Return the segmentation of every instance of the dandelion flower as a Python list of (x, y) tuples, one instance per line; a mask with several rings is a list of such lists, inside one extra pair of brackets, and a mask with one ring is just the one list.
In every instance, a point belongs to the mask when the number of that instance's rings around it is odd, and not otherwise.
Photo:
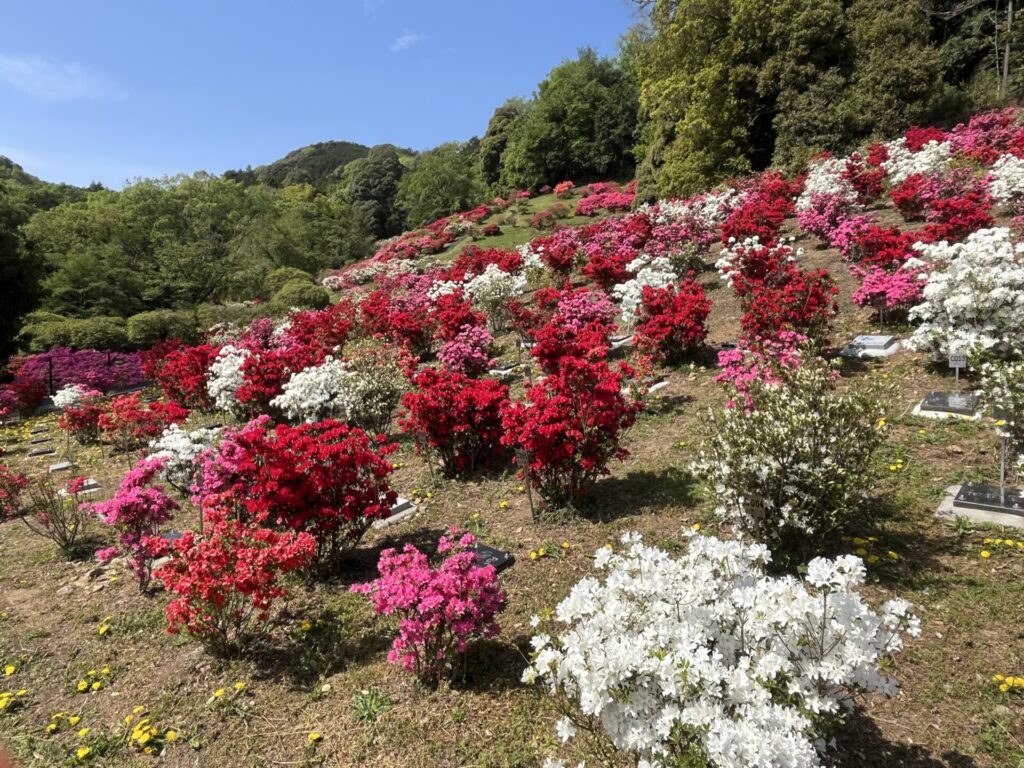
[(980, 557), (984, 559), (989, 559), (991, 556), (991, 552), (987, 550), (982, 550), (980, 553)]
[(322, 740), (322, 736), (319, 732), (313, 731), (308, 734), (307, 738), (310, 743), (316, 743)]

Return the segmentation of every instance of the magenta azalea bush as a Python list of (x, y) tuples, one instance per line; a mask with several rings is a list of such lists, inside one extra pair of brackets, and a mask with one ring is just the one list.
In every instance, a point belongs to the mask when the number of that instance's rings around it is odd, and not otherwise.
[(160, 526), (172, 519), (174, 513), (180, 506), (165, 493), (163, 487), (151, 483), (163, 472), (167, 459), (162, 457), (141, 459), (124, 477), (112, 498), (87, 506), (101, 521), (117, 530), (119, 544), (96, 552), (97, 558), (103, 562), (108, 562), (120, 554), (125, 554), (129, 568), (135, 575), (139, 583), (140, 590), (145, 590), (151, 578), (153, 558), (144, 543), (147, 538), (156, 535)]
[(450, 369), (472, 377), (481, 375), (493, 364), (494, 346), (494, 339), (486, 327), (468, 325), (464, 325), (454, 339), (443, 344), (438, 352), (438, 359)]
[(399, 617), (399, 632), (388, 655), (389, 661), (412, 671), (423, 683), (435, 685), (450, 672), (457, 654), (463, 653), (471, 639), (497, 636), (500, 630), (495, 618), (504, 605), (506, 597), (497, 582), (497, 574), (493, 566), (480, 566), (477, 555), (473, 550), (476, 540), (473, 535), (452, 529), (438, 541), (438, 554), (444, 557), (438, 566), (432, 568), (426, 555), (411, 544), (406, 544), (401, 553), (392, 548), (382, 551), (378, 565), (380, 577), (371, 582), (351, 586), (352, 592), (368, 595), (378, 614)]

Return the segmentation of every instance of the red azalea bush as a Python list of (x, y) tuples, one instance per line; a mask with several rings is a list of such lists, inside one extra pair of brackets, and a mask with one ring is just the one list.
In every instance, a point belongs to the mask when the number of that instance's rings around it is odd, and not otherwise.
[(84, 402), (80, 404), (66, 407), (57, 420), (58, 426), (81, 445), (85, 445), (94, 443), (99, 439), (100, 431), (99, 419), (107, 410), (105, 405), (95, 402)]
[(336, 348), (344, 346), (351, 336), (355, 328), (358, 316), (358, 309), (349, 300), (344, 299), (335, 304), (321, 310), (310, 310), (292, 313), (288, 320), (288, 327), (284, 335), (285, 343), (297, 343), (311, 347), (316, 350), (326, 354), (331, 352)]
[(727, 249), (722, 251), (722, 256), (716, 264), (723, 277), (741, 298), (752, 292), (761, 284), (771, 279), (778, 279), (795, 261), (794, 249), (789, 245), (773, 243), (765, 244), (754, 237), (740, 242), (734, 243)]
[(902, 231), (895, 227), (885, 228), (875, 225), (868, 225), (854, 235), (850, 242), (844, 249), (844, 256), (850, 261), (861, 266), (888, 269), (897, 267), (906, 261), (913, 253), (912, 246), (920, 236), (913, 232)]
[(332, 420), (292, 426), (279, 424), (271, 428), (267, 417), (260, 417), (238, 430), (228, 431), (218, 448), (202, 457), (201, 476), (195, 488), (194, 502), (203, 509), (214, 507), (231, 511), (241, 520), (310, 533), (316, 541), (316, 555), (320, 560), (358, 542), (374, 519), (386, 517), (397, 496), (387, 480), (394, 467), (384, 458), (398, 448), (383, 437), (372, 438), (360, 429)]
[(458, 282), (462, 282), (483, 274), (489, 265), (495, 264), (504, 272), (513, 273), (522, 268), (522, 256), (515, 250), (496, 248), (481, 248), (475, 245), (471, 245), (461, 252), (453, 263), (442, 275), (443, 279)]
[(527, 390), (525, 401), (507, 403), (502, 410), (503, 445), (525, 453), (526, 464), (520, 468), (548, 504), (573, 507), (591, 490), (599, 476), (608, 474), (608, 463), (613, 459), (623, 460), (629, 453), (619, 444), (624, 433), (634, 422), (643, 404), (623, 394), (624, 383), (634, 375), (632, 369), (625, 365), (614, 371), (606, 362), (563, 358), (558, 370)]
[(567, 277), (571, 273), (580, 249), (580, 245), (577, 234), (572, 230), (562, 229), (551, 235), (534, 239), (530, 244), (531, 249), (538, 252), (543, 263), (558, 276)]
[(380, 336), (392, 342), (406, 347), (412, 354), (421, 355), (429, 350), (433, 334), (432, 319), (428, 309), (429, 303), (419, 306), (412, 302), (403, 302), (389, 292), (382, 289), (377, 289), (364, 298), (359, 307), (363, 326), (369, 333)]
[(599, 248), (593, 249), (586, 247), (587, 260), (581, 270), (584, 275), (599, 285), (606, 291), (610, 291), (615, 284), (626, 282), (634, 276), (627, 268), (628, 264), (637, 258), (638, 252), (634, 249), (624, 246), (611, 251)]
[(483, 237), (492, 237), (500, 235), (502, 232), (498, 223), (490, 223), (482, 227), (479, 234)]
[(200, 640), (215, 652), (225, 654), (240, 646), (242, 641), (268, 632), (273, 603), (288, 594), (280, 582), (280, 576), (307, 567), (312, 561), (317, 543), (309, 533), (283, 533), (230, 518), (224, 512), (211, 510), (207, 514), (208, 533), (201, 537), (188, 530), (170, 546), (163, 538), (146, 539), (150, 557), (170, 556), (171, 560), (154, 574), (174, 597), (166, 608), (169, 633), (184, 631)]
[(777, 339), (782, 331), (795, 331), (816, 340), (822, 340), (828, 332), (831, 319), (838, 311), (836, 297), (838, 290), (833, 280), (826, 270), (806, 271), (790, 263), (783, 274), (758, 284), (755, 289), (744, 295), (742, 304), (744, 311), (740, 323), (744, 337), (749, 340), (758, 338)]
[(530, 354), (538, 363), (545, 374), (552, 374), (559, 370), (564, 360), (600, 360), (606, 358), (610, 349), (610, 335), (614, 327), (598, 320), (592, 321), (581, 327), (571, 327), (553, 320), (531, 331), (533, 345), (530, 349)]
[(925, 242), (949, 241), (954, 242), (960, 241), (980, 229), (992, 227), (994, 223), (992, 212), (992, 200), (986, 192), (974, 191), (960, 196), (939, 199), (932, 202), (926, 216), (928, 223), (924, 229), (921, 239)]
[(924, 217), (925, 202), (922, 193), (926, 180), (926, 175), (922, 173), (915, 173), (906, 178), (890, 191), (890, 198), (905, 220), (909, 221), (920, 220)]
[(28, 476), (12, 471), (6, 464), (0, 464), (0, 522), (9, 520), (20, 516), (23, 510), (21, 499), (21, 494), (28, 486), (30, 482)]
[(213, 410), (213, 403), (207, 388), (207, 371), (217, 355), (219, 348), (209, 344), (194, 346), (181, 346), (170, 350), (154, 348), (152, 352), (158, 352), (158, 356), (147, 357), (144, 364), (147, 372), (160, 388), (167, 399), (179, 402), (187, 407), (207, 411)]
[[(606, 210), (610, 212), (621, 212), (630, 210), (636, 196), (631, 192), (607, 191), (588, 194), (578, 201), (575, 213), (578, 216), (592, 216), (601, 210)], [(590, 185), (592, 190), (595, 185)]]
[(116, 397), (111, 401), (109, 409), (100, 414), (97, 424), (105, 440), (124, 453), (128, 453), (134, 449), (159, 436), (169, 424), (185, 422), (190, 412), (176, 403), (159, 401), (151, 403), (142, 402), (140, 392)]
[(873, 165), (858, 152), (854, 152), (847, 158), (844, 178), (850, 182), (857, 194), (857, 202), (862, 205), (868, 205), (881, 197), (884, 191), (884, 181), (887, 175), (885, 169)]
[(428, 557), (411, 544), (406, 544), (401, 553), (390, 547), (382, 551), (378, 565), (379, 577), (371, 582), (352, 586), (351, 591), (368, 596), (378, 614), (398, 618), (398, 633), (387, 659), (411, 671), (425, 684), (434, 685), (451, 672), (457, 656), (463, 653), (472, 639), (495, 637), (501, 631), (495, 619), (505, 602), (505, 596), (498, 584), (497, 574), (493, 566), (480, 566), (478, 555), (472, 550), (477, 541), (472, 534), (452, 529), (438, 541), (437, 552), (443, 558), (437, 567), (431, 567)]
[(762, 243), (767, 245), (775, 242), (782, 222), (795, 210), (795, 198), (802, 184), (788, 181), (776, 171), (768, 171), (744, 184), (745, 194), (740, 205), (734, 208), (720, 228), (721, 242), (727, 245), (731, 240), (740, 241), (752, 237), (758, 237)]
[(663, 359), (673, 363), (702, 345), (707, 335), (706, 322), (711, 310), (711, 303), (707, 298), (701, 285), (694, 279), (688, 278), (674, 286), (663, 288), (643, 287), (642, 302), (634, 335), (634, 342), (638, 349), (658, 359)]
[(433, 301), (434, 313), (434, 318), (437, 324), (436, 337), (443, 341), (451, 341), (459, 335), (466, 326), (477, 327), (484, 327), (487, 322), (487, 315), (480, 311), (475, 309), (461, 288), (452, 293), (441, 296)]
[(271, 410), (270, 401), (282, 393), (284, 386), (293, 374), (304, 369), (321, 364), (325, 356), (324, 352), (306, 344), (294, 343), (278, 347), (254, 350), (243, 362), (241, 368), (243, 381), (236, 391), (237, 400), (249, 414), (265, 413)]
[(414, 437), (418, 452), (425, 453), (436, 451), (440, 458), (441, 470), (447, 477), (453, 477), (473, 470), (502, 456), (500, 444), (502, 433), (500, 409), (508, 400), (508, 386), (493, 380), (472, 378), (452, 370), (427, 368), (412, 378), (418, 391), (406, 393), (401, 400), (405, 410), (398, 422), (401, 429)]
[(946, 138), (946, 133), (941, 129), (933, 126), (923, 127), (914, 125), (908, 128), (904, 133), (905, 144), (907, 149), (912, 152), (918, 152), (928, 143), (933, 141), (939, 143), (943, 142)]

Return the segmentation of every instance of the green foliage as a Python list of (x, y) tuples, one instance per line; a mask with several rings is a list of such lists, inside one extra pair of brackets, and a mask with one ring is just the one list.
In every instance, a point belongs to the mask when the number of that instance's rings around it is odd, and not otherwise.
[(522, 99), (514, 98), (507, 101), (496, 109), (489, 122), (485, 133), (480, 143), (479, 162), (482, 177), (487, 184), (494, 185), (499, 181), (504, 153), (508, 143), (510, 132), (517, 119), (527, 111), (527, 105)]
[(72, 318), (57, 320), (45, 320), (41, 322), (25, 325), (19, 335), (19, 342), (31, 352), (41, 352), (55, 346), (65, 346), (77, 349), (102, 349), (125, 350), (132, 348), (123, 318), (101, 316), (90, 318)]
[(268, 165), (242, 171), (229, 171), (224, 174), (227, 179), (237, 181), (244, 184), (264, 184), (272, 187), (281, 188), (298, 184), (309, 184), (318, 189), (323, 189), (332, 174), (354, 160), (368, 156), (369, 148), (363, 145), (342, 141), (328, 141), (300, 148), (290, 152), (282, 158)]
[(144, 348), (152, 346), (155, 342), (171, 339), (176, 339), (188, 343), (194, 343), (199, 339), (195, 313), (187, 310), (174, 310), (166, 309), (145, 312), (134, 315), (127, 319), (125, 326), (129, 342), (135, 347)]
[(204, 304), (195, 309), (199, 330), (206, 330), (216, 325), (225, 324), (231, 324), (241, 327), (246, 325), (256, 318), (268, 313), (272, 310), (267, 303), (257, 304), (237, 302), (237, 303), (216, 304), (212, 303)]
[(507, 129), (507, 143), (501, 156), (500, 184), (506, 188), (534, 188), (568, 179), (583, 181), (621, 177), (632, 173), (634, 165), (632, 150), (637, 138), (638, 94), (634, 79), (613, 60), (599, 58), (592, 49), (582, 49), (577, 59), (556, 66), (539, 86), (537, 94), (526, 110), (513, 119)]
[(286, 284), (290, 282), (300, 282), (308, 284), (313, 284), (313, 276), (307, 272), (293, 267), (281, 267), (268, 274), (263, 280), (262, 286), (265, 293), (269, 295), (275, 294)]
[(409, 224), (416, 227), (452, 213), (470, 208), (486, 194), (473, 145), (454, 142), (444, 144), (419, 156), (400, 180), (397, 205), (404, 211)]
[(391, 145), (380, 145), (371, 149), (367, 157), (352, 164), (354, 169), (347, 197), (354, 207), (368, 216), (371, 231), (376, 238), (385, 238), (401, 233), (405, 227), (402, 213), (396, 206), (399, 184), (405, 170), (396, 148)]
[(287, 312), (293, 308), (304, 309), (322, 309), (330, 304), (330, 297), (328, 291), (321, 286), (299, 280), (295, 280), (285, 284), (274, 294), (270, 303), (272, 308), (278, 312)]

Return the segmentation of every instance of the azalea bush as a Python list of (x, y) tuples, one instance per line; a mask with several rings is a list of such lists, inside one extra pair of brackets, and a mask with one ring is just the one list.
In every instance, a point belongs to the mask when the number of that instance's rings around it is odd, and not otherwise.
[(486, 372), (494, 362), (495, 348), (494, 338), (486, 328), (466, 324), (455, 338), (445, 343), (438, 352), (437, 359), (452, 370), (473, 377), (479, 376)]
[(743, 296), (742, 304), (743, 312), (740, 322), (742, 333), (747, 339), (766, 338), (777, 338), (782, 331), (793, 331), (822, 341), (829, 332), (832, 317), (838, 313), (837, 293), (839, 289), (826, 270), (807, 271), (788, 263), (783, 271), (758, 284)]
[(981, 367), (981, 387), (986, 401), (992, 409), (1000, 434), (1007, 438), (1010, 454), (1008, 462), (1011, 468), (1016, 467), (1018, 475), (1024, 472), (1024, 362), (1019, 360), (1012, 361), (990, 360), (983, 363)]
[(274, 603), (287, 596), (287, 590), (280, 584), (282, 575), (305, 568), (312, 562), (317, 548), (315, 539), (308, 533), (281, 532), (235, 520), (222, 512), (211, 510), (208, 515), (209, 532), (201, 537), (189, 530), (171, 544), (160, 538), (147, 539), (150, 557), (170, 556), (170, 562), (153, 573), (173, 597), (166, 607), (169, 633), (185, 632), (201, 641), (215, 653), (227, 654), (269, 633)]
[(188, 498), (200, 468), (199, 459), (205, 452), (217, 444), (221, 428), (200, 428), (190, 431), (183, 428), (178, 424), (170, 424), (159, 437), (149, 443), (148, 454), (151, 459), (159, 460), (159, 475), (184, 498)]
[(673, 287), (656, 289), (648, 286), (643, 289), (642, 303), (635, 331), (635, 347), (659, 359), (675, 363), (701, 346), (707, 335), (706, 322), (711, 310), (711, 303), (707, 298), (701, 285), (694, 279), (688, 278)]
[(371, 582), (354, 585), (351, 591), (367, 595), (378, 614), (398, 618), (398, 634), (388, 655), (388, 660), (411, 671), (425, 684), (435, 685), (452, 671), (454, 664), (473, 639), (498, 636), (500, 630), (495, 618), (505, 604), (505, 596), (499, 585), (496, 571), (492, 565), (481, 566), (474, 548), (477, 539), (471, 534), (453, 529), (439, 539), (437, 550), (441, 562), (432, 567), (428, 556), (409, 543), (400, 552), (392, 548), (382, 550), (378, 564), (379, 577)]
[(831, 727), (839, 726), (857, 696), (873, 693), (895, 695), (899, 685), (883, 671), (888, 658), (902, 649), (905, 636), (918, 637), (921, 625), (905, 599), (889, 599), (876, 612), (858, 593), (865, 580), (865, 567), (857, 556), (810, 560), (803, 579), (772, 577), (764, 571), (772, 556), (765, 545), (697, 536), (690, 539), (686, 553), (678, 557), (644, 543), (638, 534), (625, 534), (623, 552), (600, 548), (594, 557), (598, 576), (585, 576), (556, 608), (550, 627), (536, 618), (531, 622), (544, 630), (532, 639), (534, 652), (523, 681), (544, 683), (570, 713), (556, 725), (561, 741), (570, 741), (581, 731), (599, 731), (643, 766), (705, 765), (720, 768), (763, 766), (822, 768)]
[(282, 424), (272, 426), (264, 416), (236, 430), (227, 430), (216, 449), (203, 454), (201, 470), (195, 484), (194, 503), (202, 509), (225, 509), (242, 521), (311, 534), (316, 541), (316, 557), (321, 562), (356, 544), (375, 519), (386, 517), (397, 497), (387, 480), (394, 467), (385, 458), (398, 448), (381, 437), (373, 438), (360, 429), (331, 420), (293, 426)]
[(0, 464), (0, 521), (6, 521), (19, 517), (23, 511), (23, 504), (22, 493), (30, 484), (29, 477), (13, 470), (5, 464)]
[(489, 264), (483, 273), (471, 279), (465, 286), (466, 295), (470, 298), (474, 306), (486, 314), (489, 328), (495, 334), (500, 334), (507, 330), (511, 318), (507, 309), (507, 302), (518, 297), (526, 291), (527, 279), (523, 274), (505, 272), (497, 264)]
[(741, 339), (736, 347), (718, 352), (717, 361), (720, 371), (715, 375), (714, 381), (728, 385), (731, 397), (725, 404), (726, 408), (736, 408), (741, 402), (747, 410), (753, 410), (755, 406), (751, 391), (753, 385), (779, 385), (783, 383), (779, 369), (795, 369), (801, 365), (806, 355), (812, 354), (808, 337), (792, 331), (783, 331), (776, 338), (747, 340)]
[(519, 467), (549, 505), (574, 507), (589, 493), (599, 477), (609, 473), (608, 464), (614, 459), (623, 460), (629, 453), (621, 445), (622, 436), (633, 425), (643, 403), (623, 390), (635, 373), (625, 364), (615, 371), (604, 361), (564, 358), (556, 371), (527, 390), (525, 400), (507, 403), (502, 409), (503, 445), (522, 453), (526, 463)]
[(117, 531), (117, 545), (106, 548), (97, 552), (97, 558), (102, 562), (108, 562), (119, 555), (125, 555), (128, 567), (133, 572), (139, 584), (140, 591), (145, 591), (149, 584), (152, 573), (153, 555), (144, 540), (156, 534), (161, 526), (173, 519), (173, 513), (181, 507), (166, 494), (162, 486), (154, 484), (154, 480), (165, 471), (166, 460), (160, 456), (141, 460), (123, 477), (113, 496), (103, 501), (88, 505), (88, 509), (104, 523)]
[(427, 368), (412, 378), (416, 389), (402, 397), (404, 411), (398, 422), (400, 428), (414, 438), (418, 452), (429, 455), (436, 453), (439, 458), (441, 471), (445, 476), (452, 477), (471, 472), (487, 463), (499, 460), (504, 453), (501, 447), (502, 428), (501, 409), (508, 400), (508, 386), (490, 379), (473, 379), (455, 370)]
[(220, 349), (206, 372), (206, 385), (209, 398), (215, 408), (221, 411), (238, 415), (241, 411), (241, 404), (237, 397), (237, 392), (244, 380), (242, 366), (250, 352), (243, 347), (225, 343)]
[(922, 301), (910, 310), (910, 319), (919, 323), (909, 341), (913, 348), (931, 353), (936, 358), (944, 358), (952, 351), (983, 350), (1000, 357), (1009, 357), (1024, 348), (1024, 324), (1021, 319), (1024, 308), (1024, 263), (1021, 245), (1013, 242), (1010, 229), (994, 228), (973, 233), (962, 243), (936, 243), (919, 247), (917, 258), (907, 263), (909, 267), (923, 270), (927, 274)]
[(144, 404), (139, 393), (115, 397), (111, 402), (109, 408), (99, 415), (98, 422), (99, 428), (105, 440), (121, 452), (127, 454), (160, 435), (168, 425), (185, 421), (189, 415), (189, 411), (173, 402), (158, 401)]
[(836, 374), (827, 364), (805, 360), (798, 366), (777, 366), (770, 380), (754, 380), (730, 392), (731, 400), (745, 399), (747, 408), (726, 408), (705, 424), (701, 456), (693, 468), (717, 500), (716, 513), (744, 533), (768, 545), (778, 557), (815, 553), (829, 535), (857, 520), (863, 509), (864, 491), (871, 486), (872, 458), (884, 439), (883, 405), (872, 387), (863, 387), (841, 392), (836, 389)]
[(79, 444), (85, 445), (95, 443), (100, 437), (100, 418), (108, 408), (100, 402), (80, 402), (80, 404), (67, 406), (57, 420), (57, 424), (70, 438), (74, 438)]
[(187, 407), (204, 411), (213, 410), (214, 400), (207, 386), (207, 375), (211, 365), (217, 359), (219, 352), (218, 348), (210, 344), (193, 346), (183, 346), (166, 352), (155, 359), (146, 358), (146, 370), (168, 400), (178, 402)]
[(27, 482), (23, 476), (10, 476), (5, 480), (8, 485), (7, 494), (11, 494), (12, 490), (20, 488), (24, 494), (20, 508), (12, 506), (9, 513), (16, 516), (35, 534), (56, 544), (64, 556), (71, 557), (76, 554), (81, 537), (87, 526), (89, 516), (84, 507), (81, 493), (85, 482), (85, 477), (76, 477), (62, 486), (58, 485), (47, 475), (41, 475)]

